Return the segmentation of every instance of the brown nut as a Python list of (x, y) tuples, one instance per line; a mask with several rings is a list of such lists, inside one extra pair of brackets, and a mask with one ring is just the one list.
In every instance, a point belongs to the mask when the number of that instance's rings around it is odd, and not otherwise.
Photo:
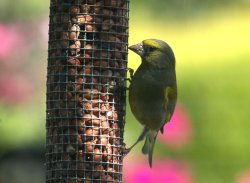
[(85, 15), (85, 18), (86, 22), (90, 23), (91, 22), (93, 21), (93, 17), (89, 15)]
[(118, 122), (114, 122), (112, 125), (112, 129), (119, 129), (119, 127)]
[(97, 0), (86, 0), (87, 4), (94, 4), (96, 1)]
[[(96, 116), (99, 116), (99, 108), (98, 107), (94, 107), (89, 111), (87, 112), (91, 113)], [(99, 124), (99, 120), (95, 120), (98, 121)]]
[(121, 75), (120, 72), (114, 72), (113, 76), (118, 78), (122, 76)]
[(114, 182), (112, 177), (110, 175), (106, 175), (105, 180), (105, 181), (110, 182)]
[(77, 77), (76, 82), (77, 85), (84, 85), (82, 84), (86, 82), (86, 78), (84, 76), (84, 78), (80, 76), (81, 77)]
[(82, 109), (78, 109), (77, 111), (77, 115), (81, 117), (85, 116), (84, 115), (84, 111)]
[(85, 20), (84, 16), (82, 15), (76, 15), (78, 16), (73, 16), (71, 19), (71, 23), (76, 24), (84, 24)]
[(78, 129), (79, 133), (84, 133), (85, 131), (85, 121), (81, 119), (79, 120), (78, 121)]
[(112, 16), (114, 14), (112, 10), (108, 9), (103, 9), (102, 12), (102, 14), (108, 16)]
[(78, 174), (81, 175), (82, 174), (82, 170), (85, 170), (84, 155), (82, 150), (79, 150), (78, 156), (78, 160), (77, 164)]
[(86, 27), (86, 31), (92, 32), (97, 30), (96, 29), (93, 25), (87, 24)]
[(66, 147), (66, 152), (69, 153), (75, 153), (76, 149), (70, 144), (69, 143)]
[(72, 18), (72, 22), (74, 23), (78, 23), (78, 24), (82, 25), (86, 23), (86, 20), (84, 15), (77, 15), (77, 16)]
[(87, 63), (79, 73), (85, 75), (91, 74), (92, 70), (91, 68), (91, 64), (89, 62), (88, 65)]
[[(113, 147), (112, 150), (113, 148), (113, 154), (118, 155), (119, 154), (118, 149), (117, 147)], [(113, 159), (114, 159), (114, 158), (113, 157)]]
[(111, 58), (111, 53), (107, 51), (104, 50), (96, 52), (96, 56), (95, 54), (96, 57), (101, 59), (106, 58)]
[(86, 180), (85, 178), (84, 183), (92, 183), (92, 177), (91, 179), (89, 175), (87, 178), (86, 176)]
[(77, 92), (75, 96), (77, 98), (75, 99), (81, 102), (82, 101), (84, 97), (83, 98), (82, 90), (78, 89), (80, 90), (77, 90), (78, 94)]
[(100, 92), (96, 89), (91, 89), (93, 90), (89, 89), (86, 89), (78, 91), (78, 93), (83, 95), (83, 98), (85, 98), (89, 100), (98, 99), (99, 94)]
[(127, 4), (125, 3), (122, 8), (118, 9), (117, 10), (117, 15), (121, 17), (125, 17), (126, 16), (128, 11), (127, 8)]
[(98, 107), (100, 103), (101, 104), (104, 102), (100, 99), (96, 99), (98, 100), (92, 100), (92, 103), (93, 107)]
[(99, 99), (91, 100), (83, 99), (83, 106), (87, 105), (86, 106), (86, 109), (90, 109), (94, 107), (98, 107), (100, 103), (101, 105), (103, 102), (103, 101)]
[(61, 39), (64, 40), (68, 40), (69, 38), (69, 33), (67, 32), (62, 32), (61, 35)]
[(117, 120), (118, 116), (116, 112), (112, 111), (108, 111), (107, 113), (107, 117), (110, 119), (112, 119)]
[(124, 0), (104, 0), (104, 4), (105, 6), (109, 6), (113, 7), (113, 8), (122, 6)]
[(104, 135), (102, 135), (98, 138), (100, 138), (97, 142), (98, 145), (106, 146), (108, 143), (108, 135), (106, 134)]
[(82, 147), (83, 143), (82, 139), (79, 133), (77, 136), (77, 143), (80, 147), (81, 145)]
[(95, 84), (98, 83), (98, 79), (94, 77), (88, 77), (86, 80), (87, 83)]
[(95, 167), (95, 171), (93, 173), (94, 178), (95, 177), (99, 177), (97, 178), (103, 177), (103, 174), (105, 177), (105, 172), (103, 166), (101, 165), (96, 165)]
[(109, 140), (111, 144), (112, 143), (114, 142), (112, 141), (118, 137), (116, 136), (114, 130), (109, 130), (109, 138), (110, 136)]
[(100, 14), (101, 12), (101, 7), (103, 3), (103, 1), (100, 1), (96, 3), (94, 7), (94, 13), (96, 14)]
[(107, 112), (110, 108), (110, 107), (109, 103), (103, 103), (102, 105), (101, 103), (100, 110), (101, 108), (101, 113), (106, 113), (106, 110)]
[[(117, 61), (110, 61), (110, 66), (114, 68), (119, 68), (119, 65)], [(117, 71), (116, 73), (118, 73)]]
[(82, 13), (86, 14), (90, 12), (90, 8), (91, 9), (89, 5), (85, 4), (80, 6), (81, 13)]
[(114, 35), (107, 32), (101, 32), (100, 35), (100, 39), (107, 41), (117, 42), (116, 39), (117, 39)]
[(113, 74), (113, 73), (109, 68), (108, 70), (104, 70), (102, 73), (103, 78), (102, 76), (101, 81), (104, 85), (105, 84), (109, 83), (109, 81), (111, 78)]
[(84, 53), (80, 56), (83, 58), (83, 62), (85, 63), (91, 60), (91, 55), (86, 53)]
[(70, 32), (70, 39), (73, 40), (77, 40), (79, 36), (80, 32), (80, 27), (77, 25), (75, 24), (71, 27)]
[(70, 161), (71, 159), (69, 155), (67, 154), (63, 154), (62, 158), (63, 156), (62, 160), (65, 161)]
[(113, 73), (112, 70), (109, 69), (107, 70), (102, 71), (101, 75), (107, 77), (112, 77)]
[(68, 61), (70, 64), (79, 66), (80, 64), (80, 62), (77, 58), (71, 57), (68, 59)]
[(102, 30), (106, 31), (110, 30), (113, 26), (115, 22), (113, 21), (115, 20), (109, 19), (105, 20), (104, 20), (102, 24)]
[(102, 18), (98, 17), (99, 16), (94, 16), (94, 21), (95, 25), (99, 28), (101, 26), (102, 22)]
[(87, 44), (84, 46), (84, 50), (86, 54), (91, 54), (95, 51), (96, 47), (97, 46), (92, 46), (91, 44)]
[[(59, 17), (61, 17), (60, 22), (60, 23), (65, 24), (69, 23), (70, 21), (70, 16), (66, 14), (64, 14)], [(58, 22), (57, 21), (57, 23), (58, 23)]]
[(81, 47), (81, 42), (78, 40), (76, 40), (75, 43), (76, 47), (80, 49)]
[[(95, 127), (93, 128), (87, 128), (85, 133), (86, 137), (86, 140), (92, 140), (95, 138), (93, 137), (99, 134), (99, 128)], [(85, 142), (85, 139), (84, 140)]]
[(107, 144), (106, 147), (103, 152), (103, 156), (105, 160), (110, 161), (112, 160), (112, 148), (111, 144)]
[(120, 18), (118, 22), (119, 28), (124, 31), (125, 30), (128, 28), (128, 19), (124, 18)]
[[(75, 89), (77, 91), (81, 91), (83, 89), (83, 85), (81, 84), (76, 84)], [(78, 97), (77, 97), (77, 101), (81, 102), (79, 101), (82, 101), (78, 99)]]
[(63, 98), (66, 99), (71, 99), (73, 96), (72, 92), (68, 91), (69, 92), (65, 92), (63, 95)]
[(112, 161), (115, 172), (116, 171), (120, 170), (119, 169), (120, 163), (119, 164), (118, 157), (113, 157), (113, 163)]
[(87, 102), (83, 102), (83, 106), (84, 110), (87, 110), (88, 111), (92, 109), (92, 106), (91, 102), (85, 101)]
[(75, 44), (70, 45), (69, 49), (70, 47), (70, 51), (71, 55), (75, 55), (79, 53), (80, 51), (81, 44), (80, 41), (76, 41)]
[(100, 149), (96, 148), (95, 147), (93, 157), (94, 161), (95, 161), (99, 162), (101, 159), (101, 153)]
[(107, 172), (111, 175), (116, 172), (112, 167), (108, 167), (107, 170)]
[(69, 101), (65, 104), (67, 104), (66, 107), (69, 108), (76, 108), (77, 104), (77, 102), (75, 101)]
[(82, 183), (81, 179), (79, 178), (76, 179), (74, 178), (70, 179), (67, 179), (67, 183)]
[(100, 99), (104, 101), (108, 101), (110, 99), (109, 95), (108, 95), (105, 93), (101, 93), (100, 95)]
[(93, 119), (98, 119), (95, 115), (87, 114), (84, 115), (84, 120), (87, 122), (92, 120)]
[(64, 132), (65, 136), (63, 137), (65, 137), (67, 141), (72, 142), (74, 142), (72, 143), (76, 142), (77, 137), (78, 133), (76, 130), (72, 129), (69, 129)]
[(108, 62), (106, 60), (102, 60), (100, 61), (99, 59), (98, 61), (94, 61), (93, 65), (96, 67), (107, 68), (108, 66)]
[(80, 12), (80, 8), (76, 6), (71, 6), (69, 9), (70, 13), (74, 14), (78, 14)]
[(68, 75), (76, 75), (77, 73), (77, 69), (74, 67), (72, 67), (68, 69)]
[(93, 152), (94, 148), (96, 144), (93, 140), (89, 140), (91, 141), (87, 141), (86, 144), (86, 151), (89, 152)]
[(59, 115), (62, 117), (73, 117), (74, 115), (74, 111), (72, 110), (64, 109), (60, 109), (59, 111)]
[(85, 124), (89, 126), (94, 126), (92, 125), (96, 126), (100, 126), (100, 119), (97, 119), (99, 118), (95, 115), (89, 114), (85, 114), (84, 117)]
[(101, 121), (101, 129), (103, 134), (107, 134), (109, 129), (109, 123), (105, 120), (103, 121)]
[(113, 57), (116, 59), (122, 59), (123, 55), (122, 57), (122, 52), (120, 50), (116, 49), (115, 50), (113, 53)]

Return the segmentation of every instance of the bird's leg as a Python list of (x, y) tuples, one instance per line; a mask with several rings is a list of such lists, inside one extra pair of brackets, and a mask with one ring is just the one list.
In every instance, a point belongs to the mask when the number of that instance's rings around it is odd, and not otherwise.
[(143, 140), (148, 132), (148, 130), (145, 126), (141, 134), (138, 138), (136, 142), (130, 147), (125, 149), (123, 152), (123, 157), (125, 157), (133, 148), (135, 146), (141, 141)]
[(132, 68), (128, 68), (128, 72), (129, 70), (131, 81), (133, 78), (134, 74), (134, 70)]
[[(128, 68), (128, 70), (130, 74), (129, 73), (130, 78), (126, 78), (125, 80), (128, 80), (130, 84), (132, 81), (132, 79), (134, 74), (134, 70), (130, 68)], [(126, 87), (126, 91), (127, 90), (130, 88)]]
[(131, 84), (132, 78), (133, 80), (134, 70), (132, 68), (128, 68), (130, 78), (125, 79), (128, 80)]

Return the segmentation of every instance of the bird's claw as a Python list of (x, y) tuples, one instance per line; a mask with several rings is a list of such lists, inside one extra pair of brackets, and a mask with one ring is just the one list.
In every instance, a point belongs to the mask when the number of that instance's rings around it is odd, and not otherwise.
[(133, 78), (134, 74), (134, 70), (132, 68), (128, 68), (128, 69), (130, 76), (130, 83)]
[[(132, 68), (128, 68), (129, 73), (130, 77), (131, 78), (129, 78), (124, 79), (130, 82), (128, 83), (131, 83), (134, 75), (134, 70)], [(126, 86), (126, 90), (129, 90), (128, 86), (127, 88)]]

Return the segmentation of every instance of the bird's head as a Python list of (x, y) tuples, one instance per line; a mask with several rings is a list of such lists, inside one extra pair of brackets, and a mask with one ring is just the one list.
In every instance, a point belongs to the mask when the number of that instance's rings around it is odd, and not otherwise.
[(150, 66), (159, 68), (174, 67), (175, 67), (175, 57), (173, 52), (170, 46), (165, 42), (161, 40), (155, 39), (146, 39), (139, 43), (131, 46), (128, 48), (142, 57), (142, 62), (145, 62), (149, 64)]

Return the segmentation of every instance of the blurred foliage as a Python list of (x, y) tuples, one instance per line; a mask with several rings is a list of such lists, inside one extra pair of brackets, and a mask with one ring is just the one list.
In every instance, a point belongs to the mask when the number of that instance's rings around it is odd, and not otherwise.
[[(250, 57), (249, 48), (250, 38), (249, 34), (250, 28), (250, 18), (249, 9), (242, 8), (239, 0), (236, 5), (232, 0), (231, 4), (219, 7), (211, 4), (213, 2), (207, 2), (213, 8), (204, 9), (198, 5), (194, 5), (186, 7), (188, 12), (194, 13), (199, 11), (203, 13), (198, 16), (191, 16), (185, 17), (182, 21), (177, 23), (176, 20), (167, 16), (159, 16), (159, 22), (154, 14), (150, 14), (152, 11), (145, 11), (142, 17), (138, 12), (141, 5), (131, 2), (130, 23), (130, 45), (147, 38), (159, 38), (167, 41), (172, 47), (175, 53), (177, 61), (177, 75), (179, 90), (179, 102), (183, 103), (191, 116), (195, 134), (193, 140), (185, 149), (177, 151), (163, 146), (161, 143), (157, 142), (155, 152), (155, 158), (163, 156), (180, 160), (184, 160), (190, 163), (192, 167), (196, 181), (200, 183), (225, 183), (234, 182), (235, 177), (242, 170), (247, 170), (250, 166), (250, 161), (249, 156), (250, 152), (249, 131), (250, 125), (248, 117), (248, 108), (250, 101), (249, 87), (248, 83), (250, 62), (249, 61)], [(138, 129), (140, 125), (136, 124), (135, 120), (128, 109), (127, 127), (125, 133), (127, 143), (132, 145), (130, 134), (138, 134)], [(130, 52), (129, 57), (129, 66), (136, 69), (140, 63), (140, 58), (136, 55)], [(141, 144), (135, 149), (140, 153)], [(164, 3), (166, 3), (162, 1), (161, 7), (165, 8)], [(157, 3), (152, 3), (151, 6), (158, 6)], [(179, 8), (172, 8), (175, 11)], [(129, 132), (129, 138), (126, 136)], [(162, 12), (157, 9), (157, 12)]]
[[(184, 149), (174, 150), (157, 140), (154, 158), (165, 157), (186, 161), (191, 165), (194, 177), (197, 183), (232, 183), (239, 172), (250, 168), (250, 135), (249, 131), (250, 127), (249, 118), (250, 91), (249, 81), (250, 55), (249, 48), (250, 38), (249, 34), (250, 30), (250, 0), (223, 0), (215, 1), (184, 0), (180, 1), (170, 0), (154, 0), (139, 1), (131, 0), (130, 9), (130, 30), (129, 44), (133, 44), (147, 38), (159, 38), (168, 42), (172, 47), (175, 53), (177, 61), (177, 75), (179, 91), (179, 102), (183, 104), (191, 117), (194, 130), (194, 137)], [(28, 101), (20, 104), (7, 104), (1, 100), (0, 107), (0, 155), (7, 150), (21, 147), (25, 144), (39, 144), (43, 148), (45, 133), (45, 101), (46, 55), (47, 45), (37, 46), (39, 42), (47, 42), (46, 37), (42, 37), (36, 30), (41, 28), (39, 23), (48, 21), (38, 17), (48, 17), (49, 7), (49, 1), (16, 0), (14, 7), (12, 1), (1, 0), (0, 11), (0, 22), (10, 23), (15, 22), (32, 21), (25, 30), (34, 30), (31, 37), (23, 36), (27, 43), (23, 43), (28, 56), (19, 58), (27, 60), (20, 69), (29, 74), (31, 78), (35, 80), (37, 91), (32, 97), (32, 101)], [(127, 110), (125, 134), (125, 141), (128, 145), (132, 144), (139, 134), (140, 126), (132, 115), (128, 105)], [(139, 57), (130, 52), (129, 57), (129, 67), (136, 69), (140, 63)], [(141, 143), (128, 156), (142, 156), (140, 153)], [(44, 23), (43, 30), (47, 35), (48, 24)], [(10, 69), (14, 73), (19, 74), (8, 67), (3, 67), (0, 62), (0, 68)], [(18, 50), (11, 54), (19, 55)], [(17, 58), (14, 63), (19, 62)]]
[(178, 21), (181, 21), (186, 20), (187, 17), (198, 18), (198, 16), (203, 16), (207, 14), (209, 15), (211, 11), (215, 10), (220, 11), (222, 11), (228, 8), (246, 8), (246, 9), (250, 7), (250, 1), (248, 0), (201, 0), (203, 1), (197, 0), (158, 0), (157, 2), (152, 0), (146, 0), (142, 3), (139, 1), (131, 0), (131, 5), (132, 11), (134, 7), (138, 15), (142, 13), (143, 14), (147, 14), (153, 17), (155, 21), (160, 21), (170, 19), (174, 19)]
[(13, 1), (5, 0), (1, 0), (0, 3), (0, 21), (8, 22), (11, 21), (21, 21), (19, 20), (26, 21), (31, 19), (35, 19), (38, 17), (36, 16), (44, 15), (45, 12), (49, 12), (49, 0), (40, 0), (35, 1), (31, 0), (15, 0), (15, 4), (13, 4)]

